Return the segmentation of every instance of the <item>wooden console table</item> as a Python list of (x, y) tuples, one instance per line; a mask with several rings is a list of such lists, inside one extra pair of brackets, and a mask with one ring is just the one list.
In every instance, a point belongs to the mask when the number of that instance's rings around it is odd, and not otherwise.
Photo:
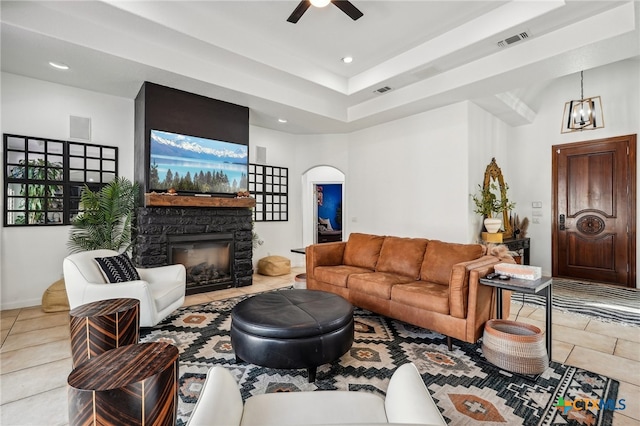
[(506, 245), (511, 251), (518, 251), (522, 250), (523, 254), (523, 264), (528, 265), (530, 264), (530, 238), (510, 238), (503, 240), (502, 244)]
[(139, 343), (139, 324), (140, 320), (139, 307), (139, 300), (130, 298), (103, 300), (89, 303), (79, 306), (70, 311), (70, 329), (73, 366), (76, 367), (86, 361), (107, 351), (121, 346)]
[(107, 351), (81, 364), (72, 371), (68, 378), (69, 390), (68, 395), (69, 425), (144, 425), (175, 426), (177, 418), (179, 366), (179, 353), (178, 348), (164, 341), (123, 346)]

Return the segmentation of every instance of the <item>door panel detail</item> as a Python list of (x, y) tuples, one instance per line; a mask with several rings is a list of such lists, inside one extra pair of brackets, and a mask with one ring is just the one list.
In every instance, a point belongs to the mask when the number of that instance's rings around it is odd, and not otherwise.
[(586, 215), (579, 219), (577, 222), (576, 228), (581, 232), (585, 234), (596, 235), (604, 231), (605, 227), (605, 223), (602, 219), (597, 216), (591, 215)]
[(567, 260), (570, 267), (583, 268), (587, 268), (593, 270), (599, 270), (603, 272), (615, 272), (615, 244), (616, 240), (615, 235), (611, 234), (604, 235), (599, 238), (584, 238), (575, 232), (568, 235), (567, 254)]
[(568, 176), (572, 178), (566, 182), (566, 192), (568, 199), (568, 217), (575, 217), (584, 210), (596, 210), (608, 217), (615, 217), (615, 197), (614, 190), (616, 186), (615, 171), (615, 152), (604, 152), (588, 155), (573, 155), (567, 157), (567, 166)]

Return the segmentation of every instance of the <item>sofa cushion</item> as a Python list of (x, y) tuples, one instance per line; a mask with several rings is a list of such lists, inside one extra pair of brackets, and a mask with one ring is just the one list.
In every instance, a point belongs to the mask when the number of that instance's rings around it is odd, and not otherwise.
[(334, 390), (326, 391), (280, 392), (261, 394), (252, 396), (246, 400), (241, 422), (241, 426), (277, 426), (300, 425), (314, 425), (387, 424), (387, 417), (385, 411), (384, 399), (378, 395), (367, 392), (355, 392)]
[(314, 268), (314, 276), (316, 280), (332, 285), (347, 288), (347, 280), (349, 276), (353, 274), (371, 272), (369, 269), (343, 265), (336, 266), (318, 266)]
[(379, 257), (381, 247), (385, 237), (367, 234), (355, 233), (351, 233), (346, 244), (343, 264), (351, 266), (355, 266), (374, 270)]
[(428, 243), (423, 263), (421, 267), (420, 280), (428, 282), (432, 282), (440, 284), (449, 284), (452, 268), (455, 264), (476, 259), (482, 256), (483, 252), (482, 246), (478, 244), (458, 244), (432, 240)]
[(99, 266), (104, 278), (110, 283), (117, 283), (135, 281), (140, 279), (139, 275), (131, 260), (126, 253), (123, 253), (118, 255), (106, 257), (96, 257), (95, 261)]
[(414, 281), (411, 278), (397, 274), (378, 272), (373, 272), (371, 273), (354, 274), (349, 277), (347, 285), (350, 291), (358, 291), (376, 297), (387, 300), (391, 298), (391, 290), (394, 285)]
[(169, 307), (170, 305), (184, 297), (185, 293), (185, 288), (184, 281), (169, 278), (167, 279), (154, 282), (149, 284), (149, 290), (151, 293), (156, 306), (156, 310), (159, 312)]
[(445, 315), (449, 314), (449, 290), (448, 286), (431, 282), (417, 281), (409, 283), (396, 285), (392, 287), (391, 296), (393, 301), (420, 309), (428, 311), (440, 313)]
[(393, 273), (409, 277), (415, 280), (419, 279), (421, 265), (423, 261), (428, 240), (419, 238), (404, 238), (388, 236), (384, 239), (380, 252), (380, 256), (376, 265), (376, 271)]

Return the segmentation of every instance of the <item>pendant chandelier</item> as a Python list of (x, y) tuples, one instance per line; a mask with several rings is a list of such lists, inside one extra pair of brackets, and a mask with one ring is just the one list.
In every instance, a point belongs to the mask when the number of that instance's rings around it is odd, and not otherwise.
[(566, 102), (564, 107), (563, 120), (561, 129), (561, 133), (567, 133), (585, 130), (593, 130), (604, 127), (603, 113), (601, 100), (600, 96), (584, 98), (583, 83), (583, 71), (580, 72), (580, 99)]

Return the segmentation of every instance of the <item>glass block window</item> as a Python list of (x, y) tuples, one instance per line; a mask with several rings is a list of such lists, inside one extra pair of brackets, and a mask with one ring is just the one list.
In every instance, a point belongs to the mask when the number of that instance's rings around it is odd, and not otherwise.
[(92, 190), (99, 189), (117, 176), (117, 158), (118, 148), (25, 136), (3, 134), (5, 182), (4, 226), (25, 225), (69, 225), (80, 209), (80, 194), (86, 183)]
[(249, 163), (249, 192), (253, 195), (256, 200), (256, 205), (254, 209), (254, 221), (288, 221), (288, 168)]

